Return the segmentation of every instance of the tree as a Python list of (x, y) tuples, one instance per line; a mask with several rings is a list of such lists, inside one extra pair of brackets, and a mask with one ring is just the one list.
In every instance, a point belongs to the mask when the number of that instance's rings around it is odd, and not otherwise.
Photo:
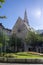
[(0, 44), (1, 52), (2, 52), (3, 40), (3, 36), (1, 30), (0, 33)]
[(21, 38), (17, 38), (17, 51), (19, 51), (19, 49), (23, 49), (23, 45), (22, 40)]
[(43, 36), (39, 34), (38, 33), (37, 39), (38, 37), (37, 42), (37, 43), (40, 47), (43, 43)]
[(6, 18), (6, 16), (0, 16), (0, 19), (2, 19)]
[(5, 1), (6, 0), (0, 0), (0, 7), (1, 9), (2, 5)]
[(6, 0), (0, 0), (1, 4), (2, 3)]
[[(16, 43), (16, 36), (13, 34), (10, 36), (10, 39), (9, 39), (9, 46), (10, 47), (9, 50), (14, 51), (15, 52), (15, 49), (17, 45), (16, 45), (17, 43)], [(13, 47), (13, 50), (11, 49)], [(16, 43), (16, 44), (15, 43)]]
[[(5, 1), (6, 0), (0, 0), (0, 7), (1, 9), (2, 5)], [(0, 19), (2, 19), (6, 18), (6, 16), (0, 16)]]
[(15, 51), (13, 52), (18, 52), (20, 48), (21, 50), (22, 46), (22, 39), (17, 37), (15, 34), (12, 34), (10, 38), (10, 46), (15, 48), (13, 50)]
[(37, 34), (36, 34), (33, 32), (29, 31), (27, 36), (25, 40), (26, 40), (27, 44), (33, 44), (31, 43), (35, 44), (37, 40)]
[(7, 46), (9, 45), (9, 36), (4, 33), (6, 32), (3, 32), (3, 42), (4, 52), (6, 53)]
[(0, 43), (1, 53), (2, 51), (6, 52), (6, 48), (8, 44), (9, 38), (5, 33), (5, 32), (0, 30)]
[(35, 32), (33, 32), (29, 31), (27, 36), (25, 40), (26, 40), (27, 45), (31, 45), (33, 48), (34, 50), (36, 46), (42, 46), (43, 42), (43, 36), (38, 35), (40, 34), (35, 34)]

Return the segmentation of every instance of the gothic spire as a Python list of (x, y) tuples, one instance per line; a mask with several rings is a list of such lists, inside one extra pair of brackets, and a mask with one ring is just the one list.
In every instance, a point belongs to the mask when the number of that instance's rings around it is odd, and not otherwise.
[(25, 9), (24, 18), (24, 23), (25, 21), (28, 25), (28, 22), (27, 13)]

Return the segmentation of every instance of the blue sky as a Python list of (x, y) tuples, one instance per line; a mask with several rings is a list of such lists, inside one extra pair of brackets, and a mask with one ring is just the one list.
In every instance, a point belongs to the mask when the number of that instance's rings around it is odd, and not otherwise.
[(0, 8), (0, 16), (4, 15), (8, 18), (6, 19), (0, 19), (0, 23), (1, 23), (7, 28), (12, 29), (16, 22), (19, 16), (23, 19), (24, 18), (24, 14), (25, 10), (26, 9), (29, 22), (30, 26), (34, 28), (35, 29), (43, 29), (43, 0), (6, 0), (5, 3), (4, 3), (2, 8)]

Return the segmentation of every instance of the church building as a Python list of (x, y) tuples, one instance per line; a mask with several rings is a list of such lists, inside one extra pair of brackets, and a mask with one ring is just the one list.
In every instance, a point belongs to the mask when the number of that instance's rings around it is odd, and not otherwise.
[[(11, 36), (9, 35), (15, 34), (17, 37), (22, 39), (23, 40), (25, 39), (29, 31), (35, 32), (36, 33), (35, 29), (30, 26), (29, 24), (29, 20), (28, 19), (26, 10), (25, 9), (24, 18), (23, 20), (21, 17), (18, 17), (18, 18), (15, 24), (12, 29), (12, 30), (5, 28), (0, 22), (0, 31), (3, 31), (7, 34), (5, 35)], [(29, 45), (27, 46), (25, 41), (22, 41), (24, 44), (24, 51), (26, 51), (30, 50), (30, 47), (32, 50), (32, 46)], [(37, 52), (40, 51), (41, 52), (42, 51), (43, 52), (42, 48), (43, 49), (42, 45), (41, 47), (39, 46), (40, 47), (35, 46), (37, 47), (35, 48)]]
[(27, 17), (27, 13), (25, 9), (24, 17), (23, 21), (21, 17), (18, 17), (18, 18), (14, 26), (13, 25), (12, 34), (16, 34), (16, 36), (23, 39), (27, 36), (29, 30), (30, 31), (35, 31), (29, 24), (28, 18)]
[[(12, 34), (15, 34), (18, 38), (22, 38), (24, 40), (29, 32), (30, 31), (37, 33), (34, 28), (32, 28), (29, 24), (29, 23), (26, 10), (25, 9), (24, 18), (23, 20), (21, 17), (18, 17), (18, 18), (15, 24), (12, 29)], [(27, 46), (25, 41), (23, 41), (24, 45), (24, 51), (28, 51), (33, 48), (31, 45), (29, 45)], [(36, 46), (35, 48), (36, 52), (43, 52), (42, 49), (43, 47), (37, 46), (39, 47)]]

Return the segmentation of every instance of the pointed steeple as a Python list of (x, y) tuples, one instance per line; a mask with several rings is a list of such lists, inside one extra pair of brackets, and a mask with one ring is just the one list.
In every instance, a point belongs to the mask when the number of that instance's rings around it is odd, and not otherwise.
[(24, 18), (24, 23), (25, 21), (28, 25), (29, 23), (28, 22), (27, 13), (25, 9)]

